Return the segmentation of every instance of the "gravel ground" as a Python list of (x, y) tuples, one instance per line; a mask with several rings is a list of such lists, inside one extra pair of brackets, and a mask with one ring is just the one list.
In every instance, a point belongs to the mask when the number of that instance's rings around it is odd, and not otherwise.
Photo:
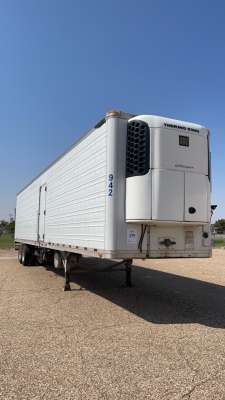
[[(213, 250), (213, 259), (189, 259), (134, 261), (132, 279), (135, 284), (133, 288), (125, 288), (121, 285), (125, 279), (125, 273), (109, 274), (80, 274), (72, 276), (71, 292), (64, 292), (60, 290), (64, 283), (63, 272), (48, 266), (24, 267), (18, 263), (14, 250), (0, 251), (0, 393), (0, 399), (9, 400), (55, 399), (70, 400), (121, 399), (184, 400), (225, 400), (225, 250)], [(99, 260), (87, 260), (97, 265)]]

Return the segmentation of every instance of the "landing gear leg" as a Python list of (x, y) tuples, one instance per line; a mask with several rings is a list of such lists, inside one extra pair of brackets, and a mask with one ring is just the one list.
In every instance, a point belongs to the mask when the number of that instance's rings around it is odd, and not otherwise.
[(62, 289), (64, 291), (69, 291), (71, 290), (70, 283), (70, 268), (67, 258), (67, 257), (66, 255), (64, 259), (63, 259), (65, 274), (65, 284)]
[(126, 272), (126, 286), (129, 287), (133, 287), (131, 280), (131, 269), (132, 261), (134, 260), (130, 259), (126, 259), (128, 260), (125, 260)]

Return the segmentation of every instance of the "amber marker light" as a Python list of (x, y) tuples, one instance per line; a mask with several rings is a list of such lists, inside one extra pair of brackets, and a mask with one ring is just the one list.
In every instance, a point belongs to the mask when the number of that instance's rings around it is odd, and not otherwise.
[(120, 113), (120, 112), (116, 110), (112, 110), (108, 112), (108, 115), (119, 115)]

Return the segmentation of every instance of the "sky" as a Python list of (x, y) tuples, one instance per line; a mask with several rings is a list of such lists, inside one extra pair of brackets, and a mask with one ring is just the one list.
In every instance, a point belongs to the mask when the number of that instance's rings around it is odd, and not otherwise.
[(218, 204), (211, 222), (225, 217), (225, 182), (224, 177), (225, 155), (225, 25), (225, 2), (221, 0), (113, 0), (0, 0), (0, 218), (8, 221), (16, 206), (16, 194), (111, 110), (115, 109), (134, 114), (152, 114), (200, 124), (210, 130), (212, 159), (212, 185), (211, 204)]

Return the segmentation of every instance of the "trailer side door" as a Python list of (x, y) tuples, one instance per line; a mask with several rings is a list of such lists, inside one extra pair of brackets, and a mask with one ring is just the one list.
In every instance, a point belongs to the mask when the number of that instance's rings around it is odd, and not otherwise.
[(46, 202), (47, 188), (47, 184), (45, 184), (41, 186), (39, 192), (39, 210), (38, 229), (38, 240), (40, 241), (44, 241), (45, 229), (45, 225), (46, 207)]

